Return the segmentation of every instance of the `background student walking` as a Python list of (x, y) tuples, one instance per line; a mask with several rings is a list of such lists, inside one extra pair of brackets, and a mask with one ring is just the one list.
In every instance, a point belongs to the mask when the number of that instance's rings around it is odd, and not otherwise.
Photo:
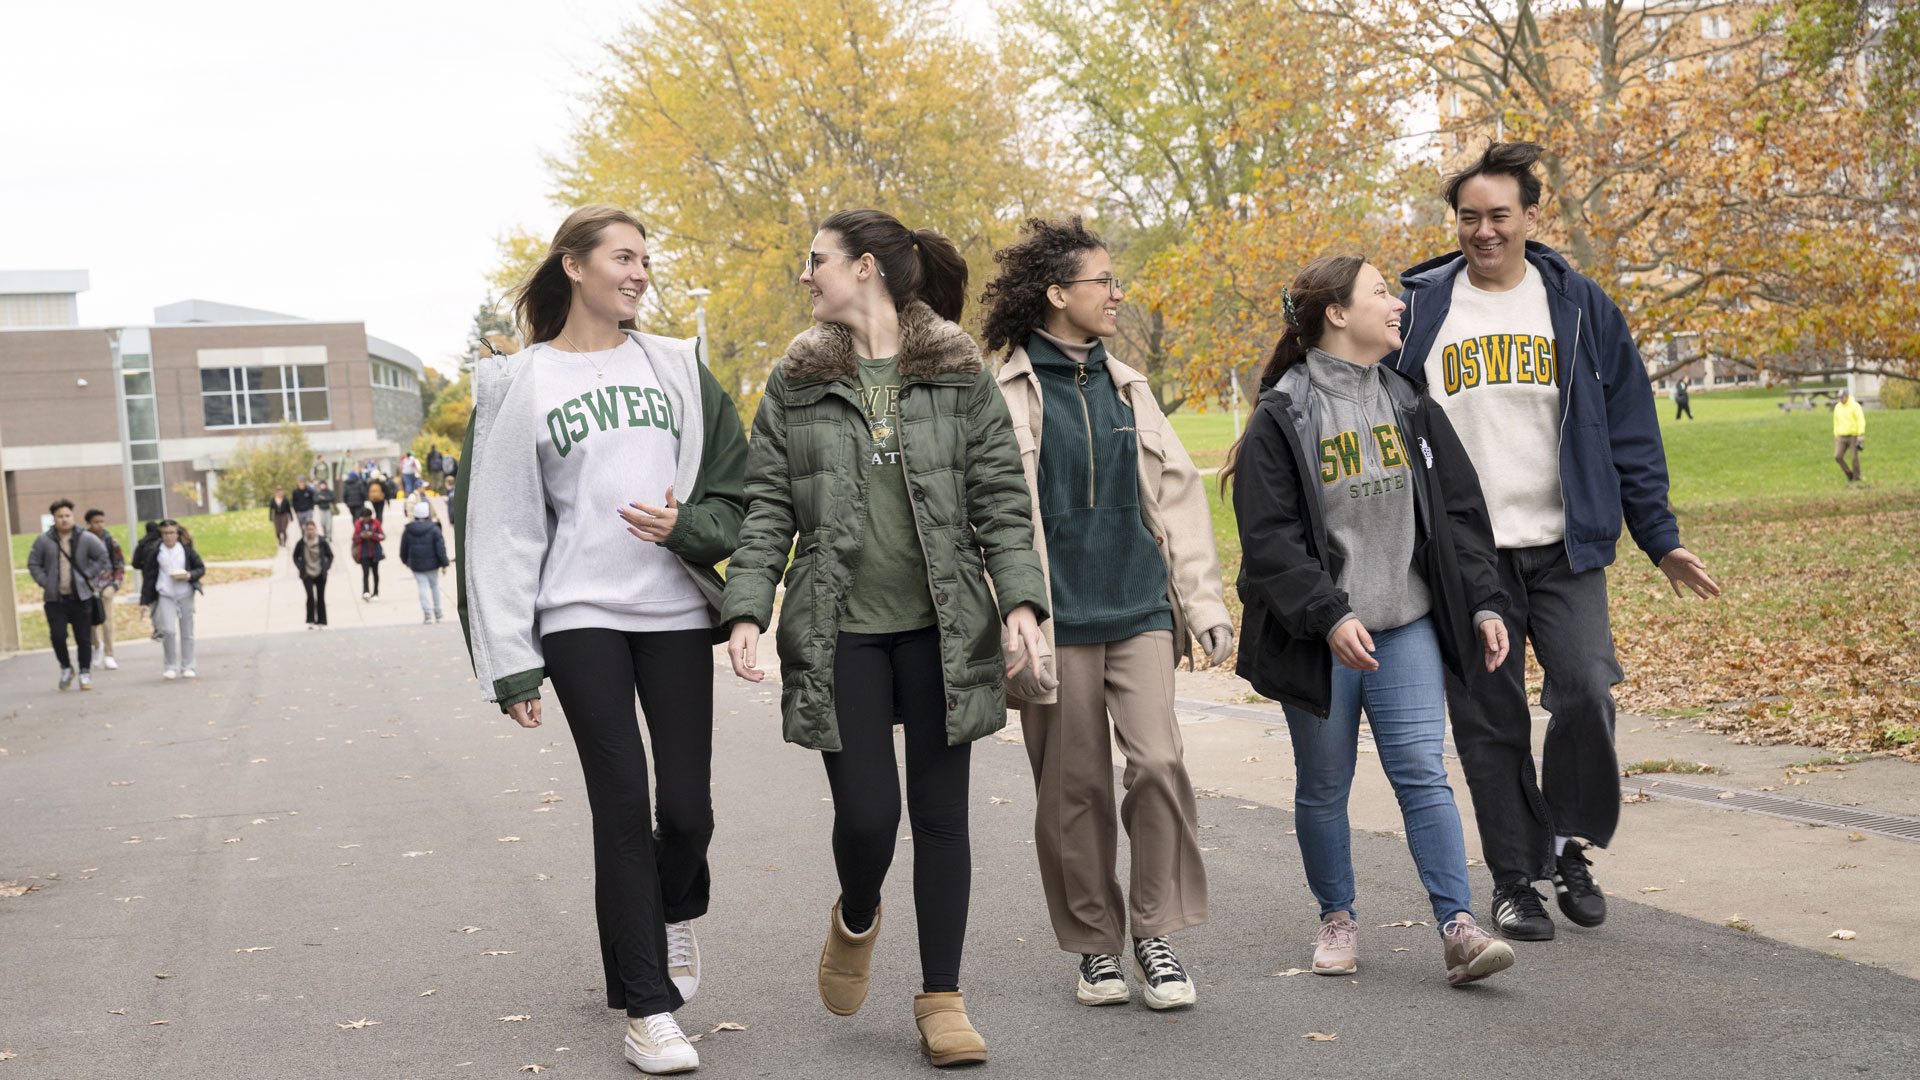
[(106, 670), (115, 670), (118, 666), (114, 654), (114, 604), (116, 596), (121, 589), (126, 575), (126, 561), (122, 548), (114, 534), (107, 528), (105, 511), (91, 508), (86, 515), (87, 531), (100, 540), (107, 548), (109, 563), (108, 573), (95, 583), (96, 611), (97, 620), (93, 629), (93, 643), (95, 651), (101, 655), (102, 665)]
[(304, 590), (306, 607), (305, 624), (310, 630), (325, 627), (328, 621), (325, 594), (327, 580), (334, 558), (330, 542), (315, 520), (302, 525), (302, 537), (294, 546), (292, 559)]
[(48, 623), (51, 645), (60, 668), (59, 690), (71, 688), (77, 675), (66, 638), (70, 627), (77, 653), (79, 686), (82, 691), (92, 690), (91, 671), (95, 601), (94, 583), (110, 573), (107, 547), (93, 534), (77, 526), (72, 501), (59, 498), (48, 507), (54, 519), (53, 527), (36, 539), (29, 553), (28, 568), (33, 581), (43, 589), (43, 608)]
[(439, 622), (443, 617), (439, 579), (449, 565), (443, 533), (438, 522), (432, 520), (432, 507), (424, 497), (414, 504), (413, 519), (404, 527), (399, 546), (398, 559), (413, 572), (423, 613), (423, 623)]
[(1683, 376), (1676, 383), (1672, 395), (1675, 406), (1675, 421), (1679, 420), (1683, 416), (1689, 419), (1694, 419), (1691, 409), (1689, 380)]
[[(936, 1067), (984, 1061), (987, 1046), (969, 1018), (959, 984), (972, 872), (967, 806), (971, 743), (1005, 725), (1004, 679), (1039, 659), (1048, 600), (1033, 543), (1031, 506), (1005, 404), (973, 340), (955, 323), (965, 302), (966, 264), (953, 244), (932, 229), (911, 230), (879, 210), (856, 210), (828, 216), (804, 257), (799, 281), (809, 292), (815, 326), (796, 337), (772, 372), (754, 421), (746, 522), (725, 582), (730, 661), (737, 676), (759, 682), (758, 649), (782, 577), (786, 584), (778, 631), (784, 738), (820, 752), (834, 803), (831, 849), (842, 892), (831, 908), (816, 984), (828, 1011), (851, 1016), (866, 999), (885, 879), (899, 844), (901, 794), (892, 728), (904, 727), (906, 798), (913, 839), (913, 891), (923, 990), (912, 1002), (921, 1051)], [(1003, 622), (1012, 652), (1001, 658)]]
[[(1208, 907), (1195, 800), (1174, 708), (1174, 668), (1197, 636), (1212, 663), (1231, 657), (1234, 633), (1223, 595), (1206, 494), (1198, 473), (1155, 401), (1147, 378), (1106, 354), (1124, 295), (1105, 244), (1076, 218), (1056, 222), (1031, 220), (1022, 241), (994, 253), (1002, 271), (983, 293), (987, 348), (1010, 350), (999, 376), (1031, 494), (1036, 553), (1047, 577), (1053, 616), (1044, 627), (1056, 679), (1031, 667), (1009, 685), (1009, 698), (1017, 703), (1038, 793), (1034, 833), (1044, 892), (1060, 949), (1080, 955), (1075, 993), (1083, 1005), (1119, 1004), (1132, 996), (1120, 967), (1127, 956), (1150, 1009), (1192, 1005), (1197, 991), (1167, 935), (1205, 921)], [(1118, 825), (1130, 839), (1131, 888), (1124, 894), (1115, 874)], [(1126, 759), (1123, 799), (1116, 819), (1110, 745), (1117, 738)]]
[(274, 528), (278, 545), (282, 547), (286, 546), (288, 529), (293, 519), (293, 507), (284, 488), (275, 487), (269, 506), (270, 519)]
[(1864, 446), (1865, 418), (1861, 405), (1853, 399), (1849, 390), (1842, 389), (1833, 410), (1833, 431), (1835, 439), (1835, 458), (1850, 484), (1858, 482), (1862, 477), (1859, 456)]
[(385, 537), (383, 528), (370, 509), (360, 508), (356, 513), (350, 541), (353, 559), (362, 569), (363, 600), (371, 600), (378, 597), (380, 585), (379, 564), (385, 557), (383, 545)]
[(149, 549), (143, 571), (142, 603), (152, 605), (155, 625), (162, 636), (164, 656), (163, 678), (196, 678), (194, 625), (196, 601), (205, 572), (205, 564), (178, 522), (168, 518), (161, 522), (160, 543)]
[[(713, 660), (722, 583), (714, 564), (732, 554), (743, 514), (746, 443), (733, 402), (687, 341), (637, 333), (634, 320), (651, 279), (646, 233), (634, 216), (610, 205), (577, 208), (560, 226), (545, 257), (514, 293), (514, 310), (529, 346), (517, 355), (480, 361), (473, 372), (474, 408), (464, 453), (474, 466), (453, 510), (461, 553), (461, 606), (478, 678), (505, 712), (525, 728), (541, 724), (540, 685), (550, 675), (572, 731), (592, 810), (595, 908), (608, 1007), (624, 1011), (623, 1055), (645, 1073), (667, 1073), (698, 1067), (700, 1057), (672, 1014), (699, 989), (703, 965), (692, 923), (708, 911), (710, 886)], [(428, 553), (414, 568), (447, 563), (436, 533), (407, 548)], [(636, 699), (647, 725), (653, 760), (640, 733)]]

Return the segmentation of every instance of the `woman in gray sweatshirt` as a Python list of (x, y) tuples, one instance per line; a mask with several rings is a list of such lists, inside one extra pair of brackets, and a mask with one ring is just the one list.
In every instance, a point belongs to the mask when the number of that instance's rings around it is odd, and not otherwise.
[(1357, 971), (1357, 936), (1347, 803), (1356, 764), (1360, 713), (1364, 710), (1381, 763), (1398, 797), (1412, 854), (1431, 901), (1452, 986), (1484, 978), (1513, 964), (1512, 947), (1486, 934), (1472, 918), (1462, 827), (1443, 763), (1445, 670), (1467, 679), (1475, 666), (1496, 669), (1508, 648), (1487, 513), (1472, 467), (1443, 413), (1380, 360), (1398, 347), (1401, 305), (1376, 269), (1357, 256), (1320, 258), (1305, 268), (1284, 295), (1286, 329), (1263, 376), (1260, 403), (1227, 467), (1243, 548), (1244, 640), (1238, 670), (1262, 693), (1284, 704), (1295, 755), (1297, 837), (1321, 918), (1313, 964), (1316, 974), (1339, 975)]

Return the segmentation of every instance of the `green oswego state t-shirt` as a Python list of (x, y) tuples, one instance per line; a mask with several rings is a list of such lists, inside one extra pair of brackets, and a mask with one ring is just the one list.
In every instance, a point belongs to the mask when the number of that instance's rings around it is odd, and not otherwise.
[(865, 538), (841, 628), (856, 633), (900, 633), (932, 625), (936, 620), (929, 588), (925, 558), (913, 518), (900, 447), (898, 403), (900, 378), (894, 358), (860, 361), (858, 399), (869, 430), (862, 444), (861, 471), (867, 499)]

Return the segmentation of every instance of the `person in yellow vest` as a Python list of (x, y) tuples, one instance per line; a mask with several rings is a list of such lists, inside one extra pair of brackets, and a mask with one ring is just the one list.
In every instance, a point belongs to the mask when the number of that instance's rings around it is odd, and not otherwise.
[[(1835, 438), (1835, 459), (1846, 475), (1849, 483), (1858, 482), (1861, 478), (1859, 455), (1864, 443), (1865, 417), (1861, 405), (1853, 399), (1849, 391), (1843, 389), (1833, 411), (1833, 431)], [(1849, 453), (1852, 459), (1849, 465)]]

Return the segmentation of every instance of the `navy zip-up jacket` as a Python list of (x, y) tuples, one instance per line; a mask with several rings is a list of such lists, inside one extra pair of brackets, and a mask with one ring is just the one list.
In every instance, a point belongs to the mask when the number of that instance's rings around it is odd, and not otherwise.
[[(1526, 258), (1538, 269), (1545, 285), (1560, 369), (1560, 474), (1565, 513), (1565, 545), (1571, 569), (1576, 573), (1608, 566), (1614, 559), (1623, 517), (1636, 543), (1655, 564), (1681, 545), (1677, 523), (1668, 504), (1668, 475), (1651, 385), (1624, 316), (1596, 282), (1574, 270), (1560, 254), (1544, 244), (1527, 241)], [(1456, 251), (1412, 267), (1400, 275), (1406, 309), (1401, 318), (1403, 349), (1384, 360), (1426, 392), (1425, 361), (1450, 311), (1455, 276), (1465, 268), (1465, 255)]]

